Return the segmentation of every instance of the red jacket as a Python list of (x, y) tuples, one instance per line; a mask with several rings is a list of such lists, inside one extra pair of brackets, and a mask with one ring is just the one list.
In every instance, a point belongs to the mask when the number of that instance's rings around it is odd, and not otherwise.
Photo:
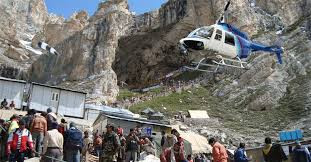
[[(27, 150), (27, 146), (31, 149), (33, 149), (33, 145), (32, 136), (30, 132), (26, 129), (22, 130), (18, 129), (16, 129), (9, 135), (7, 145), (7, 152), (12, 151), (21, 150), (18, 152), (25, 152)], [(20, 148), (17, 148), (18, 142), (18, 140), (21, 135), (21, 141)]]
[(226, 148), (222, 145), (219, 143), (217, 142), (213, 145), (212, 154), (214, 162), (227, 162), (228, 155), (227, 154)]
[[(167, 150), (166, 148), (160, 156), (160, 161), (163, 162), (171, 162), (171, 150), (172, 152), (173, 148), (170, 149), (169, 147)], [(175, 154), (175, 158), (176, 162), (182, 162), (180, 161), (185, 160), (183, 151), (181, 149), (180, 152), (177, 154)]]

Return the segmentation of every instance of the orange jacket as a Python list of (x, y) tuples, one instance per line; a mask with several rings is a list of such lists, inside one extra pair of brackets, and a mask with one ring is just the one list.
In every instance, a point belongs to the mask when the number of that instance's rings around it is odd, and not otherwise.
[(214, 162), (227, 162), (228, 155), (227, 154), (226, 148), (222, 145), (220, 143), (216, 142), (213, 147), (212, 152), (212, 154)]

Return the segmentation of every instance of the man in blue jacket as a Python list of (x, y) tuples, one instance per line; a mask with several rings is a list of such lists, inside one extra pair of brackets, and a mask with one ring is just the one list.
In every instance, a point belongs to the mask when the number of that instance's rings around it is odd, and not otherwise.
[(311, 162), (311, 159), (310, 154), (307, 149), (308, 148), (303, 147), (300, 143), (301, 142), (296, 142), (297, 145), (293, 151), (294, 156), (293, 157), (293, 162)]
[(245, 143), (240, 143), (240, 144), (239, 148), (235, 151), (234, 156), (234, 158), (235, 162), (247, 162), (250, 160), (246, 157), (245, 150)]

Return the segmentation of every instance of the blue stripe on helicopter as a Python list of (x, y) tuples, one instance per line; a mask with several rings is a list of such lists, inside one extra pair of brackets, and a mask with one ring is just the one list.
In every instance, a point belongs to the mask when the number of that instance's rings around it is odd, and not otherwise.
[(224, 31), (226, 31), (230, 32), (235, 35), (234, 39), (235, 37), (236, 52), (238, 57), (241, 58), (245, 58), (246, 55), (246, 58), (248, 53), (243, 53), (248, 51), (243, 50), (245, 46), (244, 46), (243, 42), (239, 36), (236, 36), (236, 35), (231, 29), (233, 28), (228, 28), (228, 26), (226, 25), (221, 25), (221, 27), (222, 27)]
[(225, 28), (230, 30), (230, 31), (236, 35), (237, 35), (247, 40), (249, 40), (248, 35), (245, 33), (241, 31), (237, 28), (236, 27), (226, 23), (218, 23), (218, 25), (225, 27)]

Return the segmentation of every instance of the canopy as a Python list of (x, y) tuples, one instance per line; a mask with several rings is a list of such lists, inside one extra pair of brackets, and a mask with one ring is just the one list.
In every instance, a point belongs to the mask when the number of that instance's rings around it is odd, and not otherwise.
[(152, 114), (156, 112), (151, 108), (147, 108), (143, 110), (142, 113), (145, 114), (150, 114), (148, 113)]
[(191, 143), (192, 150), (192, 154), (205, 153), (211, 153), (212, 149), (212, 148), (208, 143), (207, 139), (203, 136), (200, 135), (193, 132), (183, 132), (181, 131), (179, 132), (182, 138), (186, 140), (190, 143)]
[(188, 110), (188, 111), (190, 118), (201, 119), (208, 119), (209, 117), (206, 111), (204, 110)]

